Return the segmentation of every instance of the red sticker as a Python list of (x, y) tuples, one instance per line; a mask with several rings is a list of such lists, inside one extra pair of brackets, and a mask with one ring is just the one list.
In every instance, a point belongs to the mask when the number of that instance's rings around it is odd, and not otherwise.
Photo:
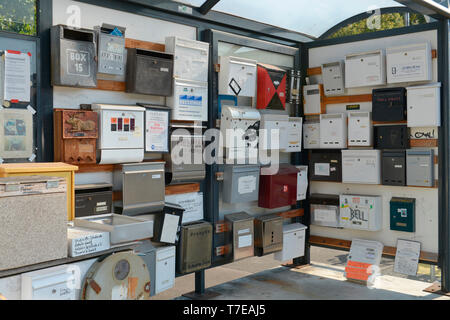
[(287, 187), (289, 186), (285, 185), (283, 187), (283, 192), (287, 193), (289, 188)]
[(13, 54), (21, 54), (21, 52), (19, 51), (11, 50), (7, 50), (8, 53)]

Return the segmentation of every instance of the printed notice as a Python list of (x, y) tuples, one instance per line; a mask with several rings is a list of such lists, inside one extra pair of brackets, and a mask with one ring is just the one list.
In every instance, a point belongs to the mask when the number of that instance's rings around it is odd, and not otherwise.
[(4, 69), (4, 100), (11, 101), (30, 102), (30, 72), (31, 74), (30, 56), (25, 53), (18, 53), (6, 51), (3, 57)]
[(154, 111), (146, 110), (146, 123), (147, 121), (146, 130), (146, 152), (169, 152), (168, 138), (169, 116), (169, 112), (158, 111)]
[(240, 236), (238, 239), (238, 248), (240, 248), (252, 246), (252, 235), (246, 235), (244, 236)]
[(204, 218), (203, 205), (203, 193), (186, 193), (188, 194), (183, 194), (166, 196), (166, 202), (176, 204), (180, 206), (185, 209), (182, 220), (182, 224), (205, 219)]
[(415, 241), (401, 240), (397, 240), (397, 249), (395, 259), (395, 263), (394, 270), (395, 272), (407, 275), (415, 276), (417, 273), (420, 254), (420, 250), (421, 246), (420, 242)]
[(248, 194), (254, 192), (256, 189), (256, 182), (257, 178), (254, 176), (246, 176), (244, 177), (240, 177), (238, 180), (238, 190), (239, 194)]
[(314, 168), (315, 170), (314, 174), (317, 176), (330, 176), (330, 164), (328, 163), (316, 163)]
[(324, 222), (336, 222), (336, 211), (332, 210), (319, 209), (315, 209), (314, 212), (314, 220)]

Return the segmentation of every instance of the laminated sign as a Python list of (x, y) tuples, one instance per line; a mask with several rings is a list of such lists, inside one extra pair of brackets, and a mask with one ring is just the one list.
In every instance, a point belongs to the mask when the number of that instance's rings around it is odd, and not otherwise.
[(0, 102), (4, 103), (6, 101), (13, 103), (26, 102), (30, 102), (31, 72), (31, 53), (22, 53), (19, 51), (7, 50), (1, 54), (0, 69)]
[(33, 114), (27, 109), (0, 109), (0, 158), (7, 159), (17, 159), (30, 158), (33, 153)]
[(384, 247), (382, 243), (374, 241), (354, 239), (353, 238), (345, 270), (345, 277), (348, 279), (366, 281), (369, 283), (373, 283), (376, 277), (379, 273), (379, 266), (381, 259), (383, 248)]

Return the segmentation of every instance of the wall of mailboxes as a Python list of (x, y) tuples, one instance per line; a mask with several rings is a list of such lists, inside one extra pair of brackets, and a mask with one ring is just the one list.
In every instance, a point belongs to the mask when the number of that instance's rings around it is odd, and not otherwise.
[[(52, 82), (60, 96), (67, 92), (65, 88), (97, 88), (101, 77), (124, 77), (126, 93), (164, 97), (159, 104), (136, 99), (135, 105), (90, 102), (73, 108), (54, 108), (55, 164), (0, 164), (0, 193), (0, 202), (15, 212), (24, 211), (29, 215), (19, 222), (2, 217), (2, 224), (12, 232), (0, 237), (4, 243), (13, 243), (20, 253), (7, 246), (1, 248), (0, 272), (47, 261), (90, 254), (141, 239), (152, 238), (134, 251), (145, 260), (150, 281), (139, 283), (139, 291), (150, 296), (160, 293), (174, 286), (175, 273), (184, 274), (204, 269), (211, 265), (213, 226), (204, 220), (202, 192), (165, 197), (165, 186), (202, 181), (205, 177), (205, 164), (176, 165), (169, 153), (179, 143), (199, 154), (206, 146), (201, 133), (208, 118), (208, 94), (209, 44), (177, 36), (165, 37), (165, 52), (125, 47), (126, 27), (105, 24), (91, 29), (75, 29), (59, 24), (52, 27)], [(435, 82), (436, 74), (432, 56), (432, 43), (408, 35), (408, 44), (362, 53), (350, 52), (335, 61), (321, 60), (321, 77), (310, 76), (310, 83), (301, 89), (298, 75), (276, 66), (238, 57), (221, 57), (219, 74), (220, 128), (224, 134), (226, 129), (246, 131), (243, 147), (224, 140), (225, 160), (243, 161), (247, 164), (224, 165), (221, 201), (231, 204), (257, 202), (258, 207), (270, 210), (294, 205), (307, 197), (308, 185), (313, 192), (315, 182), (399, 186), (399, 195), (387, 199), (379, 195), (339, 194), (311, 194), (311, 225), (343, 231), (350, 230), (372, 231), (362, 234), (369, 238), (386, 227), (382, 202), (388, 201), (390, 205), (389, 229), (409, 233), (416, 233), (416, 199), (403, 196), (405, 187), (435, 187), (435, 149), (410, 148), (410, 132), (416, 128), (435, 128), (440, 126), (440, 84)], [(227, 253), (231, 261), (274, 253), (277, 260), (287, 261), (304, 255), (306, 226), (298, 223), (283, 225), (283, 218), (274, 214), (254, 216), (244, 212), (225, 214)], [(100, 298), (86, 282), (84, 291), (65, 291), (64, 297), (42, 288), (32, 289), (33, 282), (66, 273), (63, 266), (22, 274), (21, 297), (88, 299)], [(251, 164), (253, 151), (260, 148), (290, 153), (310, 149), (310, 165), (296, 167), (282, 162), (277, 175), (261, 175), (261, 164)], [(331, 113), (324, 103), (325, 97), (343, 96), (360, 87), (373, 88), (371, 109), (364, 110), (356, 103), (345, 106), (345, 112)], [(110, 182), (75, 184), (76, 165), (115, 164), (115, 169)], [(304, 118), (290, 117), (286, 110), (286, 103), (299, 98), (303, 91)], [(26, 236), (49, 249), (39, 251), (19, 233), (31, 219), (38, 225), (48, 225), (47, 229), (33, 229)], [(104, 269), (94, 259), (84, 261), (84, 272), (93, 278)], [(279, 129), (279, 145), (259, 133), (259, 129)], [(238, 106), (236, 96), (251, 98), (252, 104)], [(41, 198), (27, 194), (26, 188), (45, 192)], [(3, 108), (0, 115), (18, 117), (11, 109)], [(132, 256), (127, 256), (131, 268), (137, 268)], [(12, 159), (26, 159), (31, 155), (17, 154)], [(113, 201), (113, 192), (121, 195), (119, 201)], [(29, 126), (33, 115), (29, 111), (26, 115)], [(187, 131), (182, 134), (173, 131), (181, 128)]]
[[(209, 43), (175, 36), (165, 38), (165, 52), (125, 47), (126, 27), (107, 24), (89, 29), (78, 29), (57, 23), (51, 30), (52, 63), (51, 68), (56, 102), (63, 91), (93, 89), (93, 97), (102, 77), (125, 77), (125, 93), (139, 95), (134, 104), (84, 103), (63, 108), (55, 104), (54, 115), (54, 163), (14, 163), (30, 155), (3, 155), (0, 171), (0, 202), (9, 208), (7, 216), (1, 216), (2, 228), (10, 231), (0, 237), (9, 244), (0, 249), (0, 273), (57, 260), (83, 257), (119, 247), (140, 239), (152, 239), (134, 249), (134, 253), (121, 257), (135, 273), (141, 275), (134, 298), (155, 295), (173, 287), (176, 274), (185, 274), (208, 268), (211, 264), (213, 226), (203, 219), (203, 196), (202, 192), (165, 196), (165, 186), (201, 182), (205, 177), (205, 163), (176, 165), (169, 153), (176, 144), (181, 144), (198, 154), (203, 152), (204, 147), (202, 122), (208, 120), (208, 97)], [(236, 96), (253, 98), (258, 108), (222, 104), (221, 130), (251, 129), (245, 139), (246, 147), (257, 149), (259, 128), (279, 128), (283, 135), (279, 149), (288, 153), (301, 151), (302, 135), (302, 119), (289, 117), (286, 112), (288, 71), (278, 67), (236, 57), (223, 57), (219, 91), (222, 99), (236, 101)], [(225, 233), (230, 250), (226, 253), (231, 261), (274, 253), (277, 260), (284, 261), (303, 256), (306, 227), (298, 223), (283, 226), (283, 218), (273, 214), (254, 217), (244, 212), (224, 215), (228, 228)], [(114, 280), (125, 284), (131, 275), (121, 277), (120, 261), (111, 256), (102, 263), (90, 258), (82, 263), (83, 289), (66, 290), (68, 264), (21, 274), (19, 284), (17, 276), (0, 280), (0, 292), (13, 295), (11, 288), (20, 287), (18, 299), (105, 299), (124, 298), (113, 290), (97, 292), (87, 279), (94, 279), (111, 263), (117, 267)], [(261, 164), (225, 165), (223, 183), (223, 201), (233, 203), (257, 201), (261, 208), (273, 209), (294, 205), (297, 201), (297, 182), (300, 172), (298, 168), (284, 163), (276, 176), (260, 176)], [(112, 181), (101, 183), (77, 183), (77, 166), (115, 165)], [(144, 95), (165, 97), (162, 104), (145, 102)], [(3, 108), (0, 113), (12, 120), (17, 117), (12, 108)], [(134, 255), (142, 256), (147, 266), (142, 270)], [(27, 112), (27, 127), (32, 126), (33, 113)], [(25, 216), (19, 221), (7, 217), (21, 213)], [(225, 142), (225, 158), (234, 156), (228, 147)], [(263, 142), (264, 149), (271, 150), (271, 139)], [(264, 109), (280, 111), (274, 114), (263, 114)], [(113, 194), (119, 194), (120, 201), (113, 201)], [(46, 227), (28, 228), (30, 220), (34, 225)], [(281, 191), (272, 187), (282, 182)], [(298, 81), (296, 77), (295, 88), (299, 93)], [(306, 180), (305, 171), (301, 171), (302, 179)], [(259, 189), (267, 190), (268, 198)], [(2, 84), (7, 77), (2, 72)], [(39, 245), (47, 250), (36, 250)], [(28, 230), (26, 236), (20, 230)]]

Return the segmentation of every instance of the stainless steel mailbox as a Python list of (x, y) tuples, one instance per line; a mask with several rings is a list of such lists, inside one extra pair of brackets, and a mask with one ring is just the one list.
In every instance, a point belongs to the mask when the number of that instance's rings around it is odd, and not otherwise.
[(232, 250), (230, 250), (231, 256), (234, 261), (253, 256), (254, 254), (254, 218), (248, 214), (244, 212), (229, 214), (224, 216), (226, 222), (229, 224), (230, 228), (226, 235), (226, 243), (231, 246)]
[(254, 223), (255, 231), (255, 252), (254, 250), (256, 256), (263, 256), (275, 252), (283, 250), (283, 218), (273, 214), (268, 215), (262, 216), (255, 218)]
[(95, 32), (92, 30), (74, 28), (63, 25), (56, 25), (51, 28), (51, 45), (52, 77), (52, 85), (57, 86), (86, 87), (97, 87), (97, 42)]
[[(205, 144), (204, 138), (202, 133), (204, 128), (203, 126), (195, 125), (183, 124), (171, 124), (171, 134), (170, 138), (171, 152), (163, 155), (166, 162), (166, 184), (171, 185), (184, 183), (195, 182), (204, 180), (206, 173), (205, 164), (203, 158), (203, 152)], [(190, 163), (183, 162), (184, 157), (179, 153), (183, 150), (182, 152), (191, 152)]]
[(145, 50), (133, 48), (134, 49), (127, 49), (127, 61), (126, 84), (126, 91), (132, 93), (163, 96), (172, 96), (173, 92), (173, 66), (174, 56), (171, 54), (154, 51)]
[(257, 201), (259, 196), (259, 189), (260, 165), (225, 165), (224, 171), (223, 190), (223, 201), (229, 203), (239, 203)]
[(434, 176), (434, 152), (433, 148), (428, 150), (406, 150), (407, 172), (407, 186), (418, 186), (431, 187), (435, 185)]
[(132, 216), (160, 211), (164, 208), (165, 200), (165, 183), (164, 168), (165, 162), (143, 162), (145, 163), (127, 164), (119, 165), (120, 170), (114, 171), (114, 181), (115, 191), (122, 191), (122, 200), (115, 207), (115, 212), (130, 216)]
[(180, 242), (177, 247), (177, 269), (178, 273), (183, 274), (194, 272), (204, 269), (210, 266), (212, 257), (212, 226), (209, 222), (201, 221), (186, 224), (182, 226), (181, 231)]
[[(114, 75), (124, 75), (125, 71), (125, 34), (126, 28), (103, 23), (102, 26), (98, 26), (94, 27), (98, 37), (98, 72), (100, 73)], [(117, 35), (113, 32), (117, 28), (121, 35)]]

